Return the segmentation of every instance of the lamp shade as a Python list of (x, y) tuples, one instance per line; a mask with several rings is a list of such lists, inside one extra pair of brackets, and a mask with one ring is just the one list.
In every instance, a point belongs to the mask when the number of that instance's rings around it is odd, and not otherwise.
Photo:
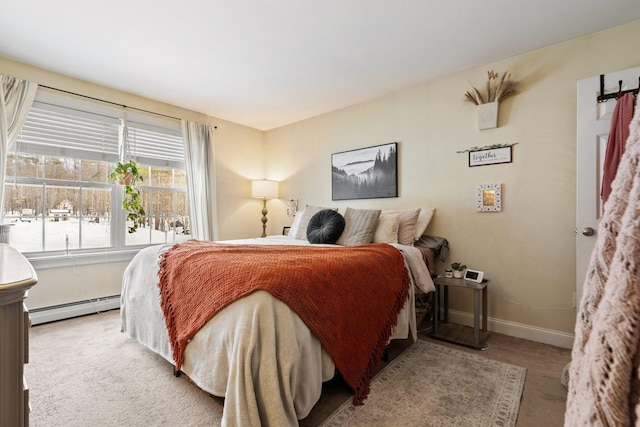
[(252, 199), (253, 198), (270, 199), (278, 197), (278, 182), (270, 180), (258, 180), (252, 181), (251, 192)]

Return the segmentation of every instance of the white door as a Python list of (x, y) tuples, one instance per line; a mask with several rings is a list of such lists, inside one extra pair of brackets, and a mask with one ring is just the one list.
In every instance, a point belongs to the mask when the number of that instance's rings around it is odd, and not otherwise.
[[(616, 102), (615, 98), (603, 103), (597, 103), (597, 97), (600, 93), (600, 75), (591, 78), (578, 81), (577, 105), (577, 186), (576, 241), (576, 299), (578, 306), (582, 296), (583, 284), (590, 259), (596, 240), (599, 220), (602, 212), (602, 208), (600, 195), (602, 174), (608, 136), (612, 116)], [(605, 74), (604, 94), (617, 93), (619, 89), (619, 80), (623, 81), (622, 90), (637, 89), (640, 75), (640, 67), (612, 73)]]

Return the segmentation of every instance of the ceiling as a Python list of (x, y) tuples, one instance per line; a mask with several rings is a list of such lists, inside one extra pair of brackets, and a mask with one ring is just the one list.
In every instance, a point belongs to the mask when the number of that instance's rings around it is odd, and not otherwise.
[(267, 130), (375, 98), (388, 93), (445, 75), (479, 66), (607, 28), (640, 19), (640, 1), (636, 0), (491, 0), (181, 0), (114, 0), (99, 2), (83, 0), (0, 0), (0, 55), (12, 59), (77, 78), (139, 95), (262, 130)]

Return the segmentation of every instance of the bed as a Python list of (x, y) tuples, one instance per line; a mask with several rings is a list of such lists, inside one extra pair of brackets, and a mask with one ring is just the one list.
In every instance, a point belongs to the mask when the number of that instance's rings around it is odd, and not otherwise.
[[(223, 425), (297, 425), (299, 420), (305, 418), (320, 397), (323, 382), (332, 378), (336, 372), (336, 363), (318, 337), (293, 309), (269, 292), (262, 290), (252, 292), (223, 308), (203, 325), (187, 342), (180, 357), (180, 363), (176, 363), (175, 342), (171, 339), (163, 309), (164, 300), (158, 285), (158, 277), (164, 257), (172, 248), (165, 245), (145, 248), (136, 255), (124, 273), (121, 301), (122, 330), (176, 366), (203, 390), (213, 395), (224, 397)], [(397, 316), (397, 321), (389, 339), (416, 339), (415, 292), (428, 293), (435, 290), (424, 260), (424, 252), (413, 246), (396, 243), (378, 243), (369, 246), (385, 246), (402, 255), (403, 266), (409, 279), (404, 306)], [(298, 239), (294, 235), (229, 241), (217, 243), (222, 246), (252, 247), (267, 246), (282, 248), (289, 246), (299, 252), (308, 246), (340, 249), (337, 245), (311, 245), (307, 239)], [(361, 304), (366, 304), (367, 298), (363, 296)]]

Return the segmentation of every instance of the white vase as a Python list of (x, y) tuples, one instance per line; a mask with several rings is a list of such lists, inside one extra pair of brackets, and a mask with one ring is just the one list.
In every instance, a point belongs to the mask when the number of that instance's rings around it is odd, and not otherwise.
[(477, 106), (478, 118), (478, 129), (481, 130), (495, 128), (497, 127), (498, 111), (498, 102), (489, 102), (491, 103), (480, 104)]
[(456, 278), (462, 278), (463, 276), (463, 271), (457, 270), (453, 270), (453, 277)]

